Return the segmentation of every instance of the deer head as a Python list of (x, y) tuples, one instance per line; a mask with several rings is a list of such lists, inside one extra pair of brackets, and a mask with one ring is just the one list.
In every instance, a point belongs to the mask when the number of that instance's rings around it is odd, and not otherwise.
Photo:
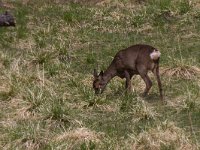
[(95, 94), (97, 94), (102, 93), (105, 88), (107, 83), (106, 80), (105, 80), (103, 75), (104, 75), (103, 71), (100, 72), (98, 76), (98, 74), (95, 68), (94, 70), (94, 75), (93, 73), (94, 78), (93, 85), (93, 89), (95, 90)]
[(4, 14), (0, 15), (0, 26), (15, 26), (15, 20), (13, 16), (12, 16), (7, 10)]

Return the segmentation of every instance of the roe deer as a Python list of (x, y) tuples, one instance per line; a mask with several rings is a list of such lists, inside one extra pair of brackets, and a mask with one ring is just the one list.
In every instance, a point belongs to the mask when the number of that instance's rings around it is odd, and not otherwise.
[(93, 87), (95, 91), (96, 94), (101, 93), (102, 93), (105, 88), (107, 84), (113, 77), (118, 76), (121, 78), (125, 78), (126, 80), (126, 85), (125, 83), (126, 90), (131, 91), (131, 79), (133, 75), (140, 75), (141, 77), (144, 81), (146, 85), (146, 87), (143, 94), (145, 96), (147, 95), (152, 85), (152, 83), (148, 75), (148, 71), (152, 71), (153, 73), (156, 77), (159, 89), (160, 95), (160, 99), (163, 100), (162, 87), (159, 74), (159, 60), (161, 53), (155, 48), (149, 45), (138, 44), (119, 51), (115, 56), (108, 68), (104, 71), (106, 72), (101, 71), (98, 76), (96, 69), (94, 69), (94, 76)]
[(7, 11), (5, 13), (0, 15), (0, 27), (3, 26), (7, 27), (10, 26), (15, 26), (15, 20), (13, 16)]

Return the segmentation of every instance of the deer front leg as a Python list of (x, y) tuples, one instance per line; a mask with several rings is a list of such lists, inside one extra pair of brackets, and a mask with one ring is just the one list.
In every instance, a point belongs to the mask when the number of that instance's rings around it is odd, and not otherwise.
[(129, 72), (125, 70), (124, 74), (125, 73), (126, 82), (125, 86), (126, 90), (130, 92), (132, 88), (131, 83), (131, 77), (129, 73), (127, 73)]

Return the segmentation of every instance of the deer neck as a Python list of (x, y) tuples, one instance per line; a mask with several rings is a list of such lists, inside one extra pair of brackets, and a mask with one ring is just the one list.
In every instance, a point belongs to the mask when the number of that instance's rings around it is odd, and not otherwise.
[(105, 71), (103, 75), (104, 81), (108, 83), (112, 78), (116, 76), (117, 72), (115, 67), (111, 62), (111, 64)]

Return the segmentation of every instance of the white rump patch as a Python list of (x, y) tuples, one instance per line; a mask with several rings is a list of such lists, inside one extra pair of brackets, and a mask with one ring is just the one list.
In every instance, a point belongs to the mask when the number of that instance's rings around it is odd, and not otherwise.
[(150, 55), (150, 56), (152, 60), (156, 60), (160, 57), (161, 53), (158, 51), (154, 50)]

